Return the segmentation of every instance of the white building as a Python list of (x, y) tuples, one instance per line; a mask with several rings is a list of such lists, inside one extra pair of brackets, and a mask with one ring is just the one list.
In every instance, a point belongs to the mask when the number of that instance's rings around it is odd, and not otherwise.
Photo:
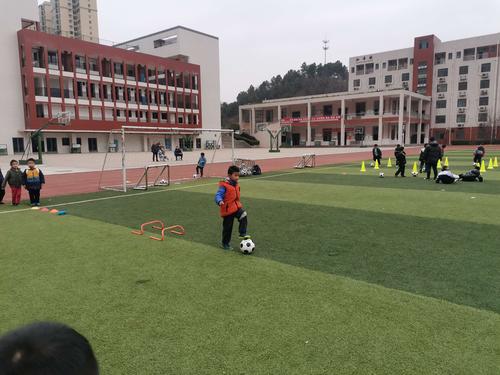
[(13, 145), (16, 138), (18, 138), (25, 127), (25, 123), (23, 105), (23, 95), (21, 81), (17, 32), (24, 27), (31, 27), (34, 21), (38, 21), (38, 9), (36, 0), (18, 0), (5, 2), (2, 12), (0, 12), (0, 44), (2, 47), (2, 60), (0, 72), (0, 81), (2, 84), (2, 89), (0, 95), (0, 103), (2, 103), (3, 113), (3, 120), (0, 126), (0, 154), (6, 149), (9, 154), (13, 153)]

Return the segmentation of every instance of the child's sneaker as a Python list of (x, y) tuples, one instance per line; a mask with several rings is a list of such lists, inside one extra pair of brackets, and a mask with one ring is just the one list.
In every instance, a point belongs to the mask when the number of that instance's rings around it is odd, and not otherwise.
[(241, 241), (246, 240), (252, 239), (251, 238), (251, 236), (249, 235), (240, 235), (239, 238)]
[(222, 244), (221, 247), (226, 251), (231, 251), (234, 249), (228, 244)]

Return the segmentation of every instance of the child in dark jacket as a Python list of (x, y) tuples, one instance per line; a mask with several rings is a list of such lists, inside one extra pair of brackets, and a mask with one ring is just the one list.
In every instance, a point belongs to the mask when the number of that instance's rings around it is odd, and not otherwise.
[(4, 190), (7, 184), (11, 187), (12, 203), (15, 206), (19, 205), (21, 198), (21, 193), (23, 182), (23, 174), (19, 168), (19, 164), (17, 160), (11, 160), (10, 165), (11, 168), (7, 172), (3, 181), (1, 185), (2, 190)]
[(4, 176), (1, 169), (0, 170), (0, 205), (2, 205), (4, 204), (3, 199), (5, 195), (5, 190), (2, 186), (4, 181)]
[(219, 183), (219, 188), (216, 194), (215, 199), (216, 204), (220, 207), (220, 214), (223, 219), (223, 224), (222, 247), (226, 250), (232, 250), (230, 243), (232, 234), (233, 224), (235, 217), (239, 222), (239, 227), (240, 239), (251, 239), (247, 234), (247, 213), (243, 208), (240, 199), (240, 188), (238, 183), (240, 170), (237, 166), (231, 166), (228, 170), (228, 177)]
[(404, 146), (398, 146), (395, 151), (396, 163), (398, 167), (397, 173), (396, 171), (395, 176), (396, 178), (400, 175), (402, 176), (400, 177), (405, 177), (406, 156), (406, 154), (404, 150)]
[(32, 206), (40, 206), (40, 192), (44, 183), (45, 185), (45, 179), (43, 174), (41, 170), (36, 167), (35, 160), (31, 158), (27, 160), (28, 169), (24, 171), (23, 178), (23, 184), (28, 191), (29, 192), (30, 202)]

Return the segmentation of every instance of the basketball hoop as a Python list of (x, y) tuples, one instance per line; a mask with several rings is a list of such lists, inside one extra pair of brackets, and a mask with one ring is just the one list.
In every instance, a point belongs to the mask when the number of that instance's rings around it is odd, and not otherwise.
[(59, 112), (61, 113), (57, 113), (53, 118), (50, 123), (53, 125), (57, 125), (62, 126), (64, 127), (69, 125), (71, 121), (71, 113), (69, 112)]

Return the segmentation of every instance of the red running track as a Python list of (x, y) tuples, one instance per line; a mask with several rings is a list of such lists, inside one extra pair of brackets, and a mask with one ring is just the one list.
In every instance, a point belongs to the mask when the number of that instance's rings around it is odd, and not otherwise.
[[(42, 192), (42, 197), (50, 197), (97, 192), (99, 191), (99, 186), (100, 172), (83, 172), (75, 173), (46, 176), (46, 183)], [(358, 152), (342, 154), (317, 155), (316, 162), (318, 166), (324, 165), (348, 163), (364, 160), (370, 160), (372, 157), (371, 149)], [(293, 168), (298, 161), (299, 157), (284, 157), (286, 158), (264, 159), (255, 161), (261, 166), (263, 173)], [(180, 180), (192, 178), (194, 173), (195, 165), (181, 165), (177, 166), (171, 166), (171, 180)], [(208, 165), (205, 169), (205, 176), (218, 177), (225, 176), (229, 163), (215, 163)], [(104, 186), (108, 183), (119, 184), (121, 180), (121, 170), (105, 171), (102, 178)], [(127, 171), (127, 179), (134, 182), (139, 180), (144, 170), (142, 169), (131, 169)], [(408, 155), (415, 155), (419, 153), (420, 148), (414, 147), (406, 150)], [(467, 147), (448, 147), (447, 150), (467, 149), (471, 149), (471, 145)], [(6, 193), (5, 202), (10, 202), (10, 190), (7, 186)], [(23, 199), (27, 199), (27, 192), (23, 191)]]

